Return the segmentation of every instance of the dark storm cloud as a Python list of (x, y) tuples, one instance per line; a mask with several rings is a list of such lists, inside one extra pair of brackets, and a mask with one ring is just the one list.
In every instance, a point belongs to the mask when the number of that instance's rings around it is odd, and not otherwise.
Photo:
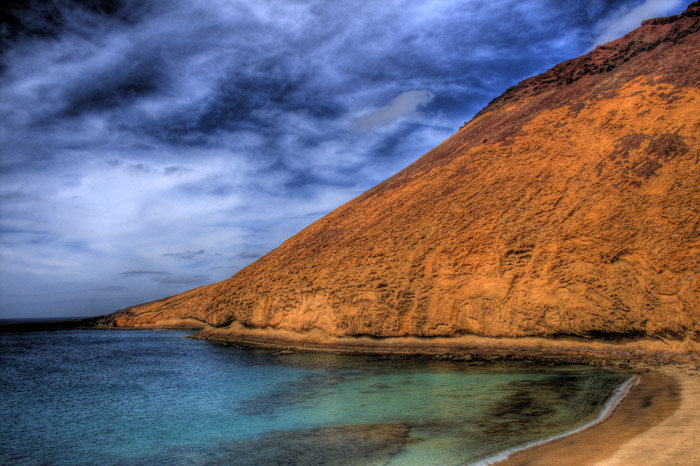
[[(88, 144), (101, 144), (116, 133), (134, 143), (141, 139), (154, 144), (222, 146), (239, 131), (248, 131), (267, 141), (254, 156), (273, 159), (299, 156), (296, 152), (316, 146), (321, 131), (334, 138), (348, 129), (342, 124), (353, 120), (361, 129), (383, 126), (414, 113), (418, 103), (397, 104), (419, 94), (461, 100), (460, 116), (478, 109), (461, 99), (466, 92), (483, 96), (479, 106), (493, 95), (494, 83), (477, 78), (486, 74), (505, 86), (527, 74), (541, 70), (553, 60), (566, 57), (552, 39), (563, 40), (557, 22), (561, 15), (571, 22), (590, 21), (578, 5), (559, 8), (544, 4), (537, 8), (517, 2), (496, 2), (491, 7), (475, 2), (447, 3), (443, 6), (421, 2), (335, 3), (289, 2), (272, 7), (260, 2), (207, 3), (205, 7), (183, 1), (155, 6), (129, 22), (115, 21), (113, 15), (100, 14), (100, 7), (87, 8), (66, 2), (54, 18), (56, 35), (52, 40), (20, 42), (4, 53), (10, 82), (3, 95), (25, 130), (42, 129), (61, 148), (71, 144), (65, 136), (77, 126)], [(108, 123), (108, 131), (100, 131), (89, 123)], [(574, 28), (569, 41), (586, 39)], [(544, 48), (545, 54), (533, 56), (531, 48)], [(589, 15), (605, 8), (594, 3)], [(353, 10), (356, 21), (348, 20), (347, 9)], [(430, 107), (424, 97), (420, 102), (428, 110), (441, 110)]]
[[(587, 51), (598, 41), (632, 28), (642, 17), (676, 13), (683, 8), (677, 0), (497, 1), (456, 0), (452, 1), (390, 0), (380, 2), (288, 0), (134, 1), (13, 1), (3, 10), (0, 57), (0, 228), (3, 259), (0, 296), (30, 294), (35, 289), (96, 289), (116, 275), (155, 280), (163, 286), (157, 291), (134, 279), (128, 297), (136, 302), (227, 277), (227, 272), (247, 265), (254, 257), (232, 256), (230, 251), (269, 251), (310, 222), (393, 174), (449, 136), (489, 101), (520, 80)], [(1, 312), (15, 312), (13, 308), (44, 309), (46, 304), (3, 300)], [(222, 274), (211, 277), (204, 272), (216, 269)]]

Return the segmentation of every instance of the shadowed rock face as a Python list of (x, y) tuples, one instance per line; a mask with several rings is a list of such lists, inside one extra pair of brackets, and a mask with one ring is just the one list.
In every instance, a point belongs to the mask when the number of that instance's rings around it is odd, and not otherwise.
[(700, 337), (700, 2), (694, 2), (682, 15), (645, 21), (640, 28), (579, 58), (561, 64), (506, 91), (453, 136), (397, 174), (298, 233), (275, 250), (227, 280), (165, 299), (120, 311), (106, 318), (105, 326), (154, 326), (178, 324), (204, 327), (203, 334), (235, 337), (257, 329), (321, 340), (328, 337), (551, 337), (578, 336), (600, 340), (625, 338), (635, 340), (663, 339), (683, 343), (685, 350), (698, 351)]

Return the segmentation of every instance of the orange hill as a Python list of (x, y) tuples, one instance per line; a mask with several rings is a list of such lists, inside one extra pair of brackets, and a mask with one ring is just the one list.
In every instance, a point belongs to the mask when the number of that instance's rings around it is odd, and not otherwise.
[(561, 64), (506, 91), (452, 137), (391, 178), (325, 216), (226, 281), (192, 290), (166, 299), (118, 311), (102, 320), (102, 326), (154, 327), (187, 326), (202, 328), (199, 337), (275, 344), (396, 351), (415, 350), (512, 351), (613, 356), (699, 358), (700, 335), (700, 2), (693, 2), (682, 15), (645, 21), (640, 28), (579, 58)]

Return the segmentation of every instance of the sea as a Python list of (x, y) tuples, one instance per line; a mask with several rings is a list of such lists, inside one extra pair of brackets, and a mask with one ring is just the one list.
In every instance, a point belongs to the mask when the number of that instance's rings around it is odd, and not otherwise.
[(188, 331), (72, 331), (0, 334), (0, 465), (445, 465), (488, 464), (516, 450), (579, 429), (600, 419), (630, 383), (631, 375), (592, 367), (567, 366), (545, 367), (534, 364), (485, 364), (477, 362), (439, 361), (428, 358), (399, 358), (307, 352), (280, 354), (276, 350), (227, 346), (188, 338)]

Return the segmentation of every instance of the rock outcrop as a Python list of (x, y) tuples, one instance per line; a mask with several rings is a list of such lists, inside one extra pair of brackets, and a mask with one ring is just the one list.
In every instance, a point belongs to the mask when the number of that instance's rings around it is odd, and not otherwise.
[(452, 137), (391, 178), (325, 216), (226, 281), (192, 290), (166, 299), (119, 311), (103, 320), (103, 325), (147, 327), (182, 324), (202, 328), (200, 335), (210, 338), (334, 346), (338, 345), (381, 346), (383, 340), (428, 347), (432, 344), (487, 345), (508, 340), (509, 348), (546, 346), (548, 341), (569, 343), (571, 347), (628, 349), (635, 354), (658, 352), (697, 357), (700, 346), (700, 2), (693, 2), (682, 15), (645, 21), (640, 28), (579, 58), (561, 64), (504, 92)]

